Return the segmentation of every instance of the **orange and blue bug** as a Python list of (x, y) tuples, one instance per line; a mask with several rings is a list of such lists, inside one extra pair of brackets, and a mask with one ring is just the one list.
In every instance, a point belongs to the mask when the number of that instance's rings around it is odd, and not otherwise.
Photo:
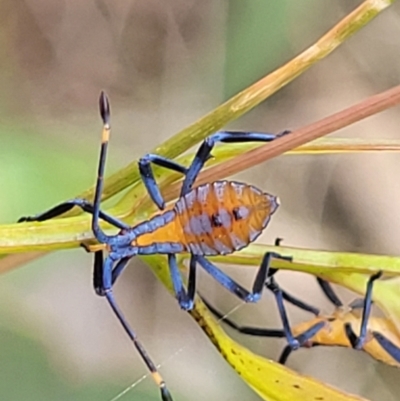
[[(293, 333), (297, 335), (307, 330), (309, 326), (319, 321), (324, 323), (323, 328), (312, 337), (302, 344), (303, 347), (328, 346), (337, 346), (353, 348), (362, 350), (377, 360), (392, 366), (400, 367), (400, 339), (396, 327), (390, 319), (383, 317), (371, 316), (365, 320), (362, 315), (368, 313), (368, 306), (365, 308), (366, 299), (356, 299), (345, 308), (342, 306), (335, 309), (332, 314), (326, 316), (320, 315), (311, 320), (297, 325), (293, 327)], [(358, 336), (354, 332), (363, 333), (363, 321), (367, 321), (365, 334)], [(285, 351), (290, 354), (289, 350)]]
[[(370, 316), (372, 301), (373, 282), (381, 277), (381, 272), (372, 275), (367, 283), (365, 298), (355, 300), (346, 309), (328, 281), (317, 278), (318, 283), (325, 295), (335, 307), (335, 311), (330, 315), (321, 315), (318, 309), (305, 303), (282, 290), (273, 279), (276, 269), (270, 269), (266, 285), (275, 294), (281, 319), (283, 323), (283, 329), (267, 329), (255, 327), (240, 326), (228, 319), (220, 312), (206, 302), (207, 306), (215, 315), (223, 320), (227, 325), (244, 334), (255, 336), (278, 338), (286, 338), (288, 343), (284, 349), (279, 359), (280, 363), (285, 364), (291, 352), (301, 347), (336, 346), (349, 347), (364, 351), (377, 360), (392, 366), (400, 367), (400, 338), (394, 325), (388, 318)], [(283, 299), (306, 311), (316, 314), (315, 318), (292, 327), (289, 326), (287, 315), (283, 303)], [(355, 334), (354, 330), (358, 331), (359, 335)]]
[[(218, 181), (192, 188), (197, 176), (205, 163), (211, 156), (211, 151), (216, 142), (247, 142), (252, 141), (267, 142), (287, 133), (287, 131), (277, 135), (265, 133), (227, 132), (218, 132), (205, 139), (188, 168), (159, 155), (149, 154), (139, 160), (139, 171), (149, 196), (161, 211), (150, 219), (132, 227), (100, 210), (100, 205), (106, 156), (110, 133), (110, 109), (107, 97), (103, 92), (100, 97), (100, 112), (103, 122), (102, 139), (94, 200), (93, 204), (83, 199), (74, 199), (64, 202), (41, 214), (31, 217), (23, 217), (19, 221), (43, 221), (57, 216), (77, 206), (92, 215), (92, 231), (98, 242), (105, 246), (95, 252), (93, 283), (96, 293), (105, 297), (151, 373), (154, 380), (159, 387), (163, 401), (171, 401), (172, 397), (164, 381), (146, 351), (129, 325), (117, 304), (112, 291), (113, 286), (131, 258), (136, 255), (163, 254), (168, 255), (168, 262), (175, 295), (181, 308), (185, 310), (192, 310), (196, 287), (196, 268), (198, 264), (224, 287), (245, 302), (256, 302), (260, 299), (268, 273), (271, 258), (291, 259), (272, 252), (265, 253), (251, 291), (247, 290), (205, 258), (206, 256), (228, 254), (243, 248), (255, 240), (266, 226), (278, 206), (277, 198), (262, 191), (253, 186), (233, 181)], [(151, 163), (184, 174), (184, 179), (179, 199), (171, 207), (166, 207), (151, 167)], [(189, 273), (186, 290), (177, 265), (176, 254), (183, 252), (190, 253)], [(99, 225), (100, 218), (121, 230), (115, 235), (107, 235)], [(108, 251), (107, 257), (103, 257), (103, 249)]]

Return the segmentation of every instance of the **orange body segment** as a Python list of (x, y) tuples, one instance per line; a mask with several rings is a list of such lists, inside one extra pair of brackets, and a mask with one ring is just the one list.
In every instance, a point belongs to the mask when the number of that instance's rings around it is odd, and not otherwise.
[(176, 218), (174, 220), (161, 227), (154, 231), (138, 236), (134, 244), (136, 246), (147, 246), (151, 245), (155, 243), (170, 242), (182, 242), (182, 233), (181, 228)]
[[(175, 215), (173, 220), (158, 228), (152, 232), (141, 235), (135, 241), (136, 246), (147, 246), (156, 243), (172, 242), (181, 244), (183, 252), (189, 252), (200, 255), (206, 255), (227, 254), (243, 248), (256, 239), (269, 222), (270, 217), (278, 207), (278, 202), (277, 198), (261, 191), (253, 186), (232, 181), (218, 181), (202, 185), (193, 189), (178, 200), (172, 210)], [(170, 208), (167, 213), (172, 213)]]
[[(356, 333), (360, 333), (361, 321), (359, 314), (354, 310), (346, 311), (338, 309), (332, 316), (319, 316), (306, 322), (298, 324), (292, 328), (292, 332), (296, 336), (304, 332), (311, 327), (319, 322), (325, 322), (325, 327), (309, 340), (310, 345), (315, 344), (321, 344), (327, 346), (339, 346), (352, 348), (344, 329), (345, 323), (350, 323), (353, 329)], [(373, 331), (379, 332), (394, 344), (400, 347), (400, 341), (393, 323), (388, 319), (379, 317), (371, 316), (368, 322), (368, 328), (369, 334)], [(363, 346), (363, 350), (377, 360), (381, 361), (389, 365), (400, 367), (400, 364), (387, 353), (372, 335), (368, 334), (367, 338)]]

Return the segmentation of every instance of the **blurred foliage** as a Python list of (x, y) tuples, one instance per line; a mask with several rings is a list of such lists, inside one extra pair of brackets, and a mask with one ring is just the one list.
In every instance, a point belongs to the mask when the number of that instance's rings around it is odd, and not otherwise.
[(276, 68), (286, 57), (290, 57), (288, 45), (289, 40), (287, 36), (288, 27), (281, 22), (287, 20), (290, 7), (287, 0), (277, 2), (272, 0), (257, 0), (247, 3), (240, 0), (229, 1), (228, 14), (228, 22), (226, 34), (226, 55), (225, 80), (226, 84), (225, 95), (229, 98), (255, 80)]
[[(0, 370), (2, 374), (0, 385), (0, 391), (5, 400), (51, 401), (55, 400), (64, 401), (74, 401), (111, 399), (120, 392), (120, 387), (111, 380), (95, 380), (91, 382), (71, 381), (71, 373), (69, 379), (62, 377), (49, 362), (46, 350), (41, 343), (31, 337), (27, 337), (19, 331), (15, 331), (0, 327), (0, 336), (2, 344), (0, 350)], [(139, 391), (136, 395), (138, 400), (147, 400), (154, 399)]]
[(0, 151), (0, 168), (2, 172), (0, 183), (2, 188), (7, 188), (7, 197), (1, 196), (0, 218), (5, 222), (14, 222), (18, 216), (28, 210), (34, 213), (38, 210), (57, 201), (61, 198), (69, 198), (71, 194), (92, 183), (94, 169), (87, 168), (87, 151), (81, 147), (74, 147), (71, 143), (59, 145), (40, 136), (44, 133), (35, 130), (35, 126), (20, 125), (16, 120), (14, 123), (2, 124), (0, 133), (2, 140), (2, 151)]

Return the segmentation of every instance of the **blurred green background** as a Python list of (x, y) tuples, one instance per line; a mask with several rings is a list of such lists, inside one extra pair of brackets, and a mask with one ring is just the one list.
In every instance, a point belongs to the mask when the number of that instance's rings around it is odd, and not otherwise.
[[(100, 90), (106, 90), (111, 99), (113, 134), (107, 172), (113, 172), (144, 153), (248, 85), (305, 49), (361, 2), (353, 1), (302, 0), (202, 1), (189, 0), (112, 2), (107, 0), (56, 2), (48, 0), (2, 1), (0, 5), (0, 172), (0, 218), (3, 223), (15, 222), (20, 216), (36, 213), (78, 193), (94, 184), (101, 125), (96, 105)], [(3, 400), (38, 400), (111, 401), (133, 383), (139, 382), (118, 400), (158, 400), (158, 392), (150, 378), (141, 379), (147, 372), (104, 300), (96, 296), (91, 286), (92, 257), (81, 250), (53, 253), (0, 278), (0, 393)], [(238, 176), (280, 197), (282, 205), (261, 241), (271, 243), (276, 236), (282, 237), (289, 246), (398, 254), (400, 226), (397, 210), (400, 191), (398, 176), (399, 155), (360, 155), (304, 157), (285, 156)], [(300, 127), (400, 82), (400, 3), (396, 3), (345, 45), (229, 128), (275, 132)], [(134, 260), (116, 287), (116, 294), (128, 318), (161, 370), (176, 400), (255, 400), (259, 399), (228, 366), (188, 315), (181, 311), (176, 302), (155, 279), (145, 265)], [(396, 401), (400, 390), (399, 371), (377, 363), (359, 351), (333, 349), (299, 350), (289, 361), (288, 366), (374, 400)], [(338, 135), (352, 137), (399, 138), (399, 111), (398, 107), (341, 131)], [(280, 326), (270, 295), (258, 305), (242, 305), (232, 318), (241, 323), (273, 327)], [(309, 277), (282, 273), (280, 281), (285, 287), (328, 311), (332, 310)], [(240, 302), (202, 274), (198, 283), (203, 294), (223, 311), (229, 311)], [(234, 336), (261, 354), (276, 358), (285, 342), (250, 338)], [(249, 286), (255, 270), (230, 268), (229, 272)], [(293, 323), (309, 318), (289, 308)], [(347, 300), (353, 297), (344, 291), (340, 292)]]

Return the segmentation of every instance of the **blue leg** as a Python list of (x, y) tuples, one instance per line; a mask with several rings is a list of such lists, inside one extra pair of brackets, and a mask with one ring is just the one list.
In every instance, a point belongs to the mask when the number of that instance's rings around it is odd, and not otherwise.
[(282, 323), (283, 331), (285, 334), (286, 339), (290, 348), (294, 350), (299, 348), (300, 344), (294, 337), (292, 331), (289, 324), (289, 320), (287, 315), (285, 306), (283, 303), (283, 299), (282, 292), (277, 285), (271, 286), (267, 288), (269, 288), (275, 296), (275, 300), (278, 307), (279, 315), (281, 319)]
[(279, 359), (279, 363), (285, 364), (291, 352), (296, 350), (305, 344), (315, 336), (319, 331), (323, 329), (325, 323), (321, 321), (315, 324), (305, 331), (298, 336), (294, 337), (291, 330), (287, 314), (283, 301), (283, 295), (281, 290), (277, 284), (274, 282), (269, 284), (268, 288), (272, 291), (275, 297), (277, 303), (278, 309), (283, 326), (283, 330), (288, 343), (281, 355)]
[(240, 326), (235, 323), (226, 317), (207, 302), (203, 300), (212, 313), (214, 314), (225, 323), (232, 328), (241, 333), (249, 335), (273, 338), (287, 338), (288, 344), (284, 349), (279, 359), (280, 363), (284, 364), (291, 353), (293, 351), (304, 345), (314, 337), (324, 327), (325, 323), (321, 321), (315, 324), (299, 335), (295, 337), (293, 335), (289, 323), (286, 310), (283, 303), (283, 296), (279, 287), (275, 283), (273, 287), (270, 285), (269, 289), (274, 292), (281, 320), (283, 325), (283, 329), (267, 329), (245, 326)]
[(187, 168), (173, 161), (158, 155), (152, 154), (147, 154), (139, 160), (138, 164), (139, 166), (139, 171), (143, 182), (148, 192), (150, 197), (160, 210), (163, 210), (165, 207), (165, 202), (163, 198), (160, 190), (156, 182), (153, 171), (151, 167), (151, 163), (183, 174), (187, 174)]
[(113, 269), (112, 272), (112, 285), (113, 287), (115, 283), (118, 278), (125, 268), (128, 262), (130, 261), (131, 257), (124, 257), (119, 261)]
[(285, 337), (285, 332), (281, 329), (267, 329), (255, 327), (245, 326), (241, 326), (237, 324), (228, 318), (223, 314), (215, 308), (202, 297), (201, 298), (202, 300), (207, 307), (217, 318), (221, 320), (230, 327), (239, 332), (248, 335), (264, 337), (281, 338)]
[(368, 321), (370, 315), (372, 303), (372, 293), (374, 281), (380, 278), (382, 274), (381, 271), (371, 276), (369, 280), (368, 280), (366, 293), (364, 301), (363, 310), (361, 321), (360, 333), (359, 336), (356, 336), (351, 327), (349, 323), (345, 324), (345, 331), (348, 338), (353, 348), (358, 349), (362, 349), (367, 335)]
[(275, 253), (267, 252), (264, 256), (260, 267), (255, 278), (251, 292), (247, 290), (235, 281), (214, 265), (203, 256), (195, 256), (200, 265), (217, 281), (223, 286), (238, 297), (245, 302), (256, 302), (260, 299), (268, 273), (269, 268), (272, 258), (292, 261), (292, 257), (285, 257)]
[(160, 389), (161, 397), (162, 401), (173, 401), (172, 397), (167, 387), (165, 382), (159, 373), (156, 366), (150, 358), (145, 349), (139, 340), (135, 332), (131, 329), (116, 302), (111, 291), (108, 291), (105, 296), (115, 314), (133, 343), (136, 349), (149, 370), (151, 374), (153, 379)]
[(341, 307), (344, 305), (343, 304), (333, 289), (329, 282), (327, 282), (327, 281), (317, 277), (317, 282), (325, 295), (331, 303), (337, 307)]
[[(320, 310), (312, 305), (307, 304), (301, 300), (293, 296), (281, 288), (279, 287), (281, 293), (284, 300), (301, 309), (307, 312), (312, 313), (317, 316), (320, 314)], [(270, 268), (268, 274), (268, 278), (265, 284), (266, 287), (273, 291), (273, 288), (278, 286), (275, 281), (274, 276), (278, 271), (279, 269), (274, 268)], [(274, 244), (276, 246), (280, 246), (283, 239), (279, 237), (275, 239)]]
[(274, 285), (270, 285), (269, 289), (273, 292), (277, 303), (279, 313), (283, 326), (283, 330), (289, 346), (291, 350), (297, 350), (298, 348), (312, 337), (314, 336), (317, 331), (321, 330), (324, 325), (324, 322), (319, 322), (303, 333), (299, 337), (294, 337), (291, 330), (286, 310), (284, 305), (283, 300), (282, 292), (279, 287), (275, 282)]
[(102, 251), (95, 252), (94, 281), (95, 290), (98, 295), (105, 296), (113, 311), (131, 340), (136, 349), (150, 372), (154, 381), (160, 389), (162, 401), (172, 401), (172, 397), (164, 381), (158, 371), (155, 365), (147, 353), (145, 349), (139, 340), (136, 334), (129, 325), (117, 304), (112, 291), (112, 273), (117, 271), (116, 278), (126, 264), (128, 258), (124, 258), (117, 261), (116, 267), (113, 269), (115, 261), (108, 257), (103, 261)]
[[(262, 279), (268, 289), (272, 291), (276, 299), (278, 309), (283, 326), (283, 330), (268, 329), (240, 326), (225, 317), (213, 307), (206, 302), (207, 307), (219, 318), (221, 319), (232, 328), (242, 333), (255, 336), (272, 337), (280, 338), (284, 337), (288, 340), (288, 345), (284, 349), (279, 359), (280, 363), (284, 364), (292, 351), (295, 350), (309, 342), (325, 325), (323, 321), (316, 323), (298, 336), (294, 337), (291, 330), (286, 311), (283, 301), (284, 299), (302, 309), (318, 315), (320, 310), (305, 303), (285, 292), (281, 290), (275, 281), (273, 276), (279, 270), (272, 268), (268, 268), (271, 257), (277, 257), (290, 260), (292, 258), (284, 258), (278, 254), (268, 254), (267, 252), (264, 256), (261, 266), (253, 287), (253, 293), (256, 293), (259, 286), (256, 282)], [(202, 263), (203, 261), (198, 260), (214, 278), (221, 282), (216, 276), (225, 275), (223, 285), (242, 299), (243, 296), (252, 297), (250, 293), (237, 284), (209, 262), (205, 259), (208, 264), (206, 268)], [(277, 239), (274, 245), (279, 246), (281, 239)], [(264, 274), (268, 276), (266, 281)]]
[(186, 292), (179, 269), (177, 265), (176, 258), (176, 254), (168, 254), (168, 261), (170, 272), (170, 274), (173, 285), (175, 296), (179, 303), (182, 309), (186, 310), (190, 310), (193, 308), (193, 304), (195, 285), (195, 263), (196, 262), (192, 263), (193, 257), (191, 258), (190, 263), (190, 267), (188, 285), (189, 290)]
[(351, 302), (348, 306), (351, 310), (363, 309), (364, 308), (365, 298), (357, 298), (352, 301)]
[[(320, 345), (320, 344), (312, 342), (312, 338), (321, 330), (325, 327), (325, 322), (321, 321), (314, 325), (304, 332), (297, 336), (295, 338), (299, 345), (297, 349), (300, 347), (312, 347)], [(278, 360), (278, 362), (282, 364), (286, 364), (288, 358), (292, 352), (296, 350), (289, 345), (287, 345), (283, 350)], [(307, 342), (311, 341), (311, 343)]]
[[(281, 293), (284, 300), (297, 307), (307, 312), (309, 312), (317, 316), (320, 314), (320, 310), (317, 308), (313, 306), (308, 304), (301, 300), (291, 295), (291, 294), (284, 290), (279, 287)], [(277, 285), (274, 278), (271, 275), (265, 284), (267, 288), (273, 291), (273, 288)]]
[(211, 150), (217, 142), (233, 143), (236, 142), (268, 142), (288, 133), (289, 133), (289, 130), (277, 135), (275, 134), (251, 132), (220, 131), (206, 138), (198, 150), (186, 174), (182, 187), (180, 196), (182, 197), (189, 192), (205, 162), (207, 161), (211, 154)]
[(353, 330), (351, 324), (349, 323), (345, 323), (344, 327), (345, 333), (350, 343), (353, 348), (357, 348), (356, 347), (358, 341), (358, 337)]
[[(18, 223), (23, 222), (30, 222), (37, 221), (39, 222), (51, 219), (67, 212), (76, 206), (80, 208), (84, 211), (92, 215), (94, 211), (93, 205), (88, 201), (84, 199), (73, 199), (66, 202), (64, 202), (46, 211), (34, 216), (21, 217), (18, 221)], [(99, 213), (99, 218), (118, 228), (123, 229), (127, 229), (131, 227), (118, 219), (115, 218), (100, 210)]]
[(95, 291), (97, 295), (101, 296), (105, 296), (105, 292), (103, 290), (104, 286), (103, 282), (104, 270), (104, 257), (103, 252), (104, 251), (100, 250), (94, 253), (94, 258), (93, 279), (93, 286)]
[(398, 347), (388, 339), (380, 333), (375, 331), (372, 333), (374, 337), (385, 351), (396, 361), (400, 364), (400, 348)]
[[(103, 288), (103, 280), (104, 272), (103, 267), (104, 259), (102, 250), (95, 252), (94, 268), (93, 279), (93, 284), (96, 294), (100, 296), (104, 296), (105, 294)], [(111, 285), (114, 286), (114, 284), (125, 268), (128, 262), (130, 261), (131, 257), (124, 257), (117, 262), (111, 273)]]
[(287, 131), (278, 135), (263, 133), (251, 133), (230, 131), (223, 132), (222, 130), (207, 138), (199, 149), (189, 169), (171, 160), (159, 155), (153, 154), (148, 154), (139, 160), (139, 171), (145, 186), (151, 198), (161, 211), (164, 209), (165, 205), (162, 195), (155, 179), (153, 171), (151, 167), (151, 163), (163, 167), (167, 168), (185, 175), (190, 173), (190, 178), (186, 178), (182, 187), (181, 196), (187, 193), (190, 189), (198, 174), (205, 162), (209, 159), (211, 150), (215, 143), (219, 141), (224, 142), (241, 142), (254, 141), (267, 142), (272, 140), (289, 132)]
[(189, 267), (188, 286), (188, 292), (187, 290), (189, 300), (192, 304), (193, 305), (195, 295), (196, 287), (196, 269), (197, 261), (196, 257), (192, 255), (190, 259)]
[[(203, 298), (202, 299), (206, 305), (217, 318), (222, 319), (226, 324), (242, 334), (265, 337), (271, 337), (280, 338), (284, 337), (288, 338), (293, 338), (290, 327), (287, 322), (288, 321), (287, 317), (286, 310), (281, 299), (284, 299), (303, 310), (310, 312), (316, 315), (319, 315), (319, 310), (312, 306), (308, 305), (280, 289), (271, 276), (270, 275), (265, 285), (268, 289), (272, 291), (277, 298), (279, 311), (284, 328), (284, 329), (267, 329), (245, 326), (240, 326), (226, 317)], [(303, 335), (298, 337), (300, 344), (309, 339), (307, 336), (308, 331), (305, 332), (306, 340), (303, 339)], [(268, 271), (274, 274), (278, 270), (272, 268)], [(311, 333), (312, 337), (314, 335), (312, 331)], [(286, 333), (285, 331), (285, 325), (286, 327)]]
[(95, 237), (100, 243), (108, 243), (110, 238), (99, 226), (100, 206), (104, 182), (104, 175), (106, 158), (110, 133), (110, 108), (108, 99), (104, 92), (101, 92), (99, 103), (100, 114), (103, 122), (103, 126), (100, 153), (97, 176), (94, 198), (93, 207), (92, 230)]
[[(269, 277), (265, 284), (266, 287), (274, 293), (277, 303), (278, 309), (283, 325), (283, 332), (288, 342), (280, 356), (278, 362), (282, 364), (285, 364), (288, 358), (293, 351), (304, 345), (308, 342), (321, 330), (322, 330), (325, 324), (324, 322), (318, 322), (296, 337), (293, 336), (288, 320), (286, 310), (283, 303), (283, 299), (301, 309), (312, 313), (318, 316), (320, 312), (319, 309), (305, 303), (297, 298), (282, 290), (275, 281), (274, 276), (278, 269), (270, 269), (269, 273)], [(275, 246), (279, 246), (281, 244), (282, 238), (276, 238), (275, 242)]]

